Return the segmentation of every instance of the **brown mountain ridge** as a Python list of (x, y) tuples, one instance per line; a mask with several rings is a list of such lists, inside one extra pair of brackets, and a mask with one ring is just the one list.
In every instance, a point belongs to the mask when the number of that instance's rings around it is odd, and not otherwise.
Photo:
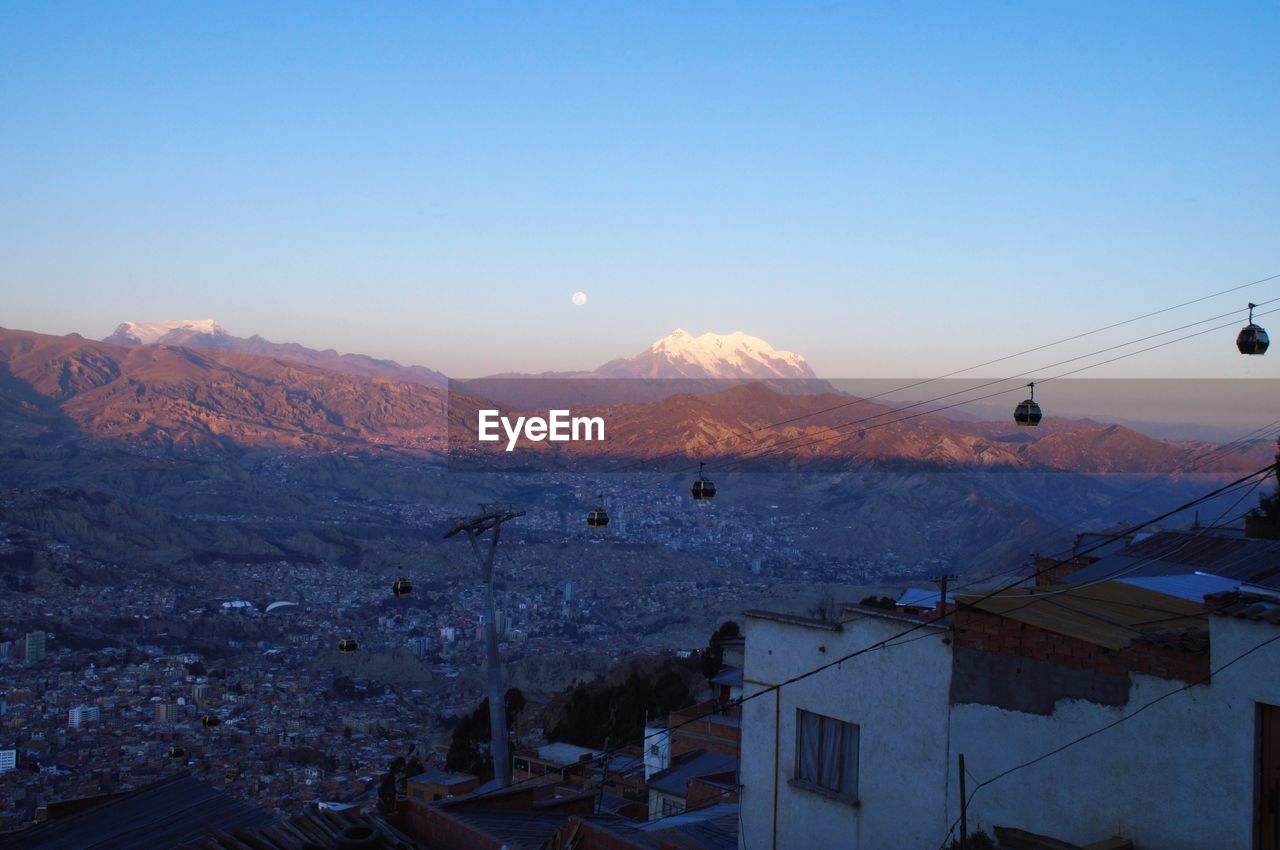
[[(454, 393), (452, 401), (442, 387), (332, 370), (277, 357), (226, 350), (163, 345), (128, 346), (0, 328), (0, 423), (21, 421), (27, 429), (52, 431), (51, 414), (63, 415), (86, 438), (168, 450), (234, 451), (256, 449), (297, 452), (402, 452), (422, 457), (441, 457), (447, 448), (446, 420), (455, 439), (473, 434), (477, 399)], [(655, 459), (669, 455), (733, 463), (728, 468), (852, 467), (905, 464), (947, 468), (1040, 469), (1103, 472), (1167, 473), (1179, 470), (1217, 447), (1203, 442), (1156, 440), (1125, 427), (1049, 416), (1038, 429), (1019, 428), (1011, 423), (959, 421), (830, 394), (784, 394), (758, 382), (710, 393), (674, 395), (657, 401), (619, 404), (574, 413), (603, 415), (609, 426), (607, 442), (572, 444), (577, 458)], [(1211, 467), (1217, 472), (1253, 469), (1269, 460), (1272, 446), (1261, 444), (1228, 454)], [(542, 455), (564, 454), (563, 443), (534, 445)], [(768, 451), (756, 464), (737, 460)]]

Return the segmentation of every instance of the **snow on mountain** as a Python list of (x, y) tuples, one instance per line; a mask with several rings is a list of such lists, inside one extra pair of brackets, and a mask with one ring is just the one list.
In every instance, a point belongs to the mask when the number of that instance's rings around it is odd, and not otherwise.
[(294, 343), (275, 343), (257, 335), (247, 338), (233, 336), (213, 320), (145, 322), (125, 322), (120, 324), (112, 335), (105, 338), (102, 342), (134, 346), (156, 344), (180, 347), (225, 350), (292, 361), (348, 374), (375, 377), (431, 386), (444, 386), (448, 380), (443, 374), (421, 366), (404, 366), (394, 361), (375, 358), (360, 354), (342, 354), (332, 349), (316, 350)]
[(151, 322), (124, 322), (117, 326), (112, 335), (104, 339), (105, 342), (132, 345), (154, 344), (162, 341), (171, 334), (186, 336), (192, 334), (198, 334), (214, 336), (227, 336), (227, 331), (214, 320), (186, 320)]
[(766, 341), (739, 331), (728, 334), (705, 333), (696, 337), (681, 329), (676, 329), (673, 333), (655, 342), (644, 352), (631, 358), (612, 361), (597, 369), (597, 373), (610, 377), (729, 379), (753, 378), (760, 379), (812, 379), (816, 376), (803, 357), (793, 352), (775, 349)]

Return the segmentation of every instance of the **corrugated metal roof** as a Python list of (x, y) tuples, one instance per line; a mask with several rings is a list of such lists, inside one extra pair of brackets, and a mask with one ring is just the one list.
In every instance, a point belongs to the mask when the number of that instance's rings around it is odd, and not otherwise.
[(0, 848), (22, 848), (26, 850), (93, 850), (98, 847), (116, 850), (152, 850), (171, 847), (203, 839), (211, 829), (226, 831), (258, 828), (276, 822), (272, 815), (250, 804), (232, 797), (186, 773), (155, 782), (75, 814), (0, 837)]
[(661, 844), (665, 840), (683, 847), (696, 848), (700, 850), (735, 850), (738, 846), (738, 803), (720, 803), (665, 818), (639, 826), (637, 832), (649, 834)]
[(654, 774), (650, 779), (649, 786), (662, 792), (680, 796), (686, 795), (689, 781), (700, 776), (717, 774), (737, 770), (738, 759), (730, 755), (700, 749), (692, 752), (697, 755), (691, 755), (664, 770)]
[(1071, 585), (1113, 578), (1194, 574), (1201, 571), (1228, 578), (1271, 585), (1280, 583), (1280, 541), (1266, 540), (1228, 535), (1205, 529), (1192, 531), (1173, 531), (1154, 534), (1071, 574), (1066, 580)]
[(477, 777), (463, 773), (453, 774), (435, 767), (410, 778), (410, 781), (423, 784), (439, 784), (449, 786), (475, 780)]
[(743, 670), (739, 667), (726, 667), (709, 680), (714, 684), (732, 687), (741, 687), (743, 683)]
[(1098, 585), (1078, 588), (1066, 585), (1014, 589), (988, 599), (977, 596), (957, 595), (957, 603), (971, 605), (977, 609), (1115, 650), (1124, 648), (1156, 621), (1164, 629), (1208, 628), (1203, 604), (1120, 582), (1106, 582)]
[(1120, 583), (1128, 584), (1191, 601), (1202, 602), (1206, 595), (1237, 589), (1242, 583), (1238, 580), (1201, 572), (1186, 575), (1152, 576), (1133, 576), (1119, 579)]

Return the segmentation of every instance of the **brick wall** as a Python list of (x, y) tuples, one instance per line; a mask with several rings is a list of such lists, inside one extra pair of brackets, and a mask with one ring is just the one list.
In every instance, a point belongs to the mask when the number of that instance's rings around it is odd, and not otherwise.
[(738, 794), (734, 791), (728, 791), (721, 786), (735, 784), (737, 780), (734, 771), (695, 778), (689, 781), (686, 794), (687, 809), (692, 810), (718, 803), (738, 803)]
[(1034, 564), (1034, 570), (1036, 574), (1035, 586), (1039, 587), (1063, 583), (1070, 576), (1084, 567), (1096, 562), (1098, 558), (1087, 556), (1074, 557), (1062, 563), (1058, 563), (1060, 559), (1046, 558), (1037, 558)]
[(670, 757), (673, 764), (680, 755), (699, 749), (735, 756), (739, 755), (741, 734), (740, 723), (740, 709), (735, 706), (720, 714), (711, 714), (705, 717), (697, 716), (717, 708), (715, 701), (708, 701), (670, 714), (669, 721), (671, 732)]
[(1116, 674), (1133, 672), (1182, 681), (1196, 681), (1208, 675), (1208, 651), (1192, 651), (1152, 645), (1139, 642), (1120, 650), (1112, 650), (1077, 638), (1048, 631), (1037, 626), (974, 609), (962, 609), (953, 614), (952, 621), (956, 630), (956, 647), (974, 649), (1012, 656), (1034, 658), (1073, 668)]

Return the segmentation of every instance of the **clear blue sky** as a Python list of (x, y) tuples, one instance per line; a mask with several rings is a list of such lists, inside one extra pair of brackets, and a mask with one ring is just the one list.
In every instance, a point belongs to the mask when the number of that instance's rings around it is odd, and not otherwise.
[[(586, 368), (639, 350), (679, 325), (693, 332), (743, 330), (804, 354), (822, 375), (929, 375), (1280, 271), (1280, 3), (1083, 2), (779, 4), (10, 3), (0, 7), (0, 325), (100, 337), (124, 319), (216, 318), (233, 333), (387, 356), (464, 376), (508, 369)], [(1231, 333), (1130, 361), (1124, 375), (1276, 375), (1275, 357), (1242, 359), (1231, 350)], [(1109, 339), (1118, 340), (1243, 306), (1242, 294)], [(1254, 300), (1280, 296), (1279, 282), (1249, 291)], [(585, 308), (569, 303), (575, 289), (589, 294)]]

